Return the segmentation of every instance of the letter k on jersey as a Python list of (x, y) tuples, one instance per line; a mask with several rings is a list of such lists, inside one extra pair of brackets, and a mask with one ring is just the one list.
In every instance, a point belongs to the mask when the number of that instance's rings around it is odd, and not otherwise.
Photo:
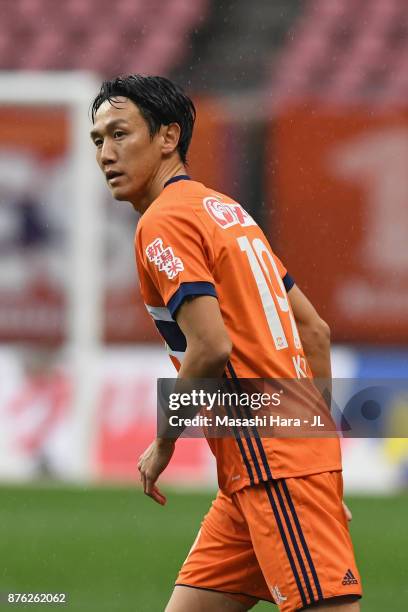
[(298, 354), (295, 358), (293, 355), (292, 359), (297, 377), (300, 379), (301, 378), (307, 378), (307, 369), (306, 362), (305, 358), (299, 355)]

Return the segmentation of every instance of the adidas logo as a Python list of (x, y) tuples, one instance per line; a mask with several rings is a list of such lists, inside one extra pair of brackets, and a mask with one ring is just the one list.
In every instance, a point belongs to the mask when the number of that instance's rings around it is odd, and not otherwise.
[(342, 585), (349, 585), (358, 584), (358, 580), (355, 577), (350, 569), (348, 569), (342, 581)]
[(273, 586), (275, 587), (270, 587), (270, 589), (277, 605), (279, 605), (283, 603), (288, 599), (287, 597), (282, 595), (277, 585)]

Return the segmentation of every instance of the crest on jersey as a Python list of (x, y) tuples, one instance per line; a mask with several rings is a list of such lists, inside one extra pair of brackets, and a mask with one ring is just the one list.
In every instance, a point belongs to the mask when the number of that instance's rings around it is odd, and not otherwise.
[(145, 250), (148, 260), (156, 265), (161, 273), (161, 271), (166, 273), (167, 277), (171, 280), (175, 278), (179, 273), (185, 269), (182, 261), (179, 257), (175, 256), (171, 246), (164, 247), (162, 239), (158, 237), (149, 244)]
[(204, 198), (203, 205), (206, 211), (217, 224), (224, 229), (228, 228), (235, 225), (240, 225), (245, 227), (255, 225), (256, 223), (252, 217), (244, 210), (240, 204), (236, 203), (223, 203), (220, 198), (216, 196), (212, 196)]

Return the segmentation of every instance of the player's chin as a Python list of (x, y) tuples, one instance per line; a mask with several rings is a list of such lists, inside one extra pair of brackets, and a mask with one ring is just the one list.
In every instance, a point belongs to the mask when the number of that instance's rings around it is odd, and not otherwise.
[(121, 187), (112, 188), (111, 186), (110, 190), (113, 198), (118, 201), (129, 201), (131, 194), (129, 191), (124, 188), (119, 188)]

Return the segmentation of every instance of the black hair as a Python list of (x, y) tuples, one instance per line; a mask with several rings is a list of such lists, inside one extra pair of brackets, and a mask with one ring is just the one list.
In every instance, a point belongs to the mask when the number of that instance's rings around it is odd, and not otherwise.
[(180, 137), (177, 148), (182, 162), (186, 163), (187, 152), (190, 144), (196, 115), (195, 107), (192, 101), (181, 88), (167, 78), (159, 76), (144, 76), (135, 74), (115, 77), (102, 83), (100, 91), (93, 101), (91, 107), (91, 117), (94, 124), (96, 112), (103, 102), (107, 100), (113, 105), (118, 96), (126, 97), (136, 104), (148, 125), (151, 138), (157, 133), (162, 125), (168, 125), (176, 122), (180, 127)]

